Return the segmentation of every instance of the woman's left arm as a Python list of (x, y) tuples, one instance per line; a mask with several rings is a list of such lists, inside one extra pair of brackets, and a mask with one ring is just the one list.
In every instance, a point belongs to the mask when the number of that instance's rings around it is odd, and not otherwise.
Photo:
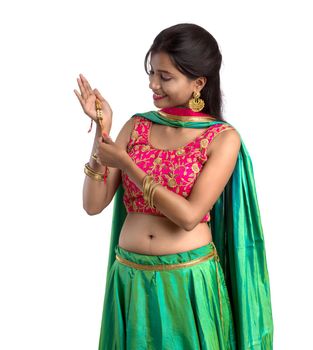
[[(177, 194), (163, 186), (157, 186), (154, 194), (153, 201), (156, 208), (177, 225), (188, 231), (192, 230), (201, 220), (206, 213), (210, 210), (223, 191), (235, 167), (241, 144), (240, 136), (235, 129), (231, 129), (216, 136), (211, 144), (211, 153), (195, 183), (189, 196), (185, 198)], [(133, 162), (127, 153), (123, 158), (121, 167), (128, 175), (141, 191), (143, 191), (143, 179), (147, 174)]]

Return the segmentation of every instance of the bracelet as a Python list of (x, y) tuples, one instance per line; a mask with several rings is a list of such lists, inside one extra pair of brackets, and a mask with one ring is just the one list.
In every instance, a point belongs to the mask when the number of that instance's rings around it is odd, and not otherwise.
[(153, 176), (149, 175), (146, 175), (143, 180), (143, 193), (144, 199), (148, 204), (151, 208), (155, 208), (153, 201), (154, 194), (156, 190), (156, 187), (161, 184), (157, 182), (154, 182)]
[[(102, 122), (103, 120), (103, 116), (102, 105), (101, 101), (96, 98), (95, 104), (96, 106), (96, 113), (97, 121), (98, 121), (102, 131), (104, 130)], [(94, 120), (92, 118), (91, 121), (90, 127), (88, 131), (88, 133), (90, 133), (92, 129), (93, 123)]]
[(153, 200), (154, 194), (158, 185), (161, 185), (158, 183), (153, 183), (151, 191), (150, 200), (150, 204), (151, 208), (156, 208), (153, 202)]
[(96, 171), (90, 167), (89, 163), (86, 163), (84, 169), (85, 174), (93, 179), (97, 180), (98, 181), (104, 181), (105, 184), (106, 182), (106, 180), (109, 173), (109, 170), (107, 166), (106, 167), (105, 173), (100, 173)]
[(88, 176), (98, 181), (103, 181), (104, 175), (104, 174), (99, 173), (94, 170), (90, 167), (89, 163), (86, 163), (84, 169), (84, 173)]
[(145, 201), (149, 204), (149, 199), (148, 195), (149, 191), (149, 188), (153, 180), (152, 176), (148, 175), (145, 175), (144, 179), (143, 180), (143, 196)]

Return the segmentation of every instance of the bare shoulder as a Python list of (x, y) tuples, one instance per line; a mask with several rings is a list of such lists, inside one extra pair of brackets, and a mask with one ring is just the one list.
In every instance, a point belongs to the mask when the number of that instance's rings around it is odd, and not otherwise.
[(234, 127), (230, 126), (229, 128), (222, 130), (222, 132), (218, 133), (211, 142), (208, 148), (208, 156), (213, 154), (211, 153), (215, 152), (214, 153), (218, 152), (220, 153), (226, 151), (232, 151), (236, 153), (238, 153), (239, 150), (241, 145), (241, 139), (240, 135), (236, 129)]
[(126, 150), (127, 149), (127, 145), (129, 141), (134, 125), (135, 119), (135, 117), (132, 117), (126, 121), (120, 130), (116, 138), (115, 143), (116, 143), (124, 149)]

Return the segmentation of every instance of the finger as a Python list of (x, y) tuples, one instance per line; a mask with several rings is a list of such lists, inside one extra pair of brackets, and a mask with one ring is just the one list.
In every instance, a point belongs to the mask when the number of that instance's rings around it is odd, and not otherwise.
[(108, 142), (104, 136), (100, 136), (99, 138), (99, 142), (100, 144), (107, 143), (108, 143)]
[(98, 99), (101, 101), (106, 102), (106, 101), (102, 96), (98, 90), (98, 89), (95, 88), (93, 91)]
[(82, 107), (85, 107), (83, 105), (83, 101), (81, 96), (77, 90), (75, 89), (74, 88), (74, 93), (75, 93)]
[(85, 77), (81, 74), (82, 79), (84, 86), (88, 92), (88, 94), (92, 94), (93, 92), (93, 91), (89, 83)]
[(87, 99), (88, 95), (88, 92), (87, 92), (85, 87), (82, 81), (81, 77), (77, 78), (78, 83), (82, 97), (83, 99)]
[(106, 136), (102, 135), (104, 136), (99, 137), (99, 141), (103, 143), (104, 142), (108, 143), (112, 143), (113, 142), (110, 136)]

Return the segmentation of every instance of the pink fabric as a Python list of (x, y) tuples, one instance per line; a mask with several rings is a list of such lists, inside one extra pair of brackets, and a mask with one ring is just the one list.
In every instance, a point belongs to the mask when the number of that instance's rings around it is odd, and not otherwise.
[[(186, 198), (190, 193), (195, 182), (203, 166), (207, 159), (207, 146), (213, 139), (215, 135), (227, 127), (223, 125), (214, 125), (205, 130), (202, 134), (185, 146), (172, 150), (163, 150), (154, 148), (149, 141), (149, 135), (151, 126), (153, 122), (145, 118), (139, 116), (135, 116), (135, 122), (127, 148), (128, 154), (140, 168), (148, 174), (153, 176), (155, 180), (170, 190)], [(126, 208), (127, 212), (138, 212), (153, 215), (164, 216), (159, 210), (149, 207), (143, 197), (143, 192), (132, 181), (125, 172), (121, 172), (124, 191), (123, 201)], [(206, 222), (210, 220), (210, 214), (209, 212), (202, 218), (201, 222)]]
[(173, 107), (168, 107), (160, 109), (160, 111), (173, 115), (188, 116), (198, 116), (213, 117), (210, 115), (205, 113), (199, 112), (195, 112), (190, 109), (191, 108)]

